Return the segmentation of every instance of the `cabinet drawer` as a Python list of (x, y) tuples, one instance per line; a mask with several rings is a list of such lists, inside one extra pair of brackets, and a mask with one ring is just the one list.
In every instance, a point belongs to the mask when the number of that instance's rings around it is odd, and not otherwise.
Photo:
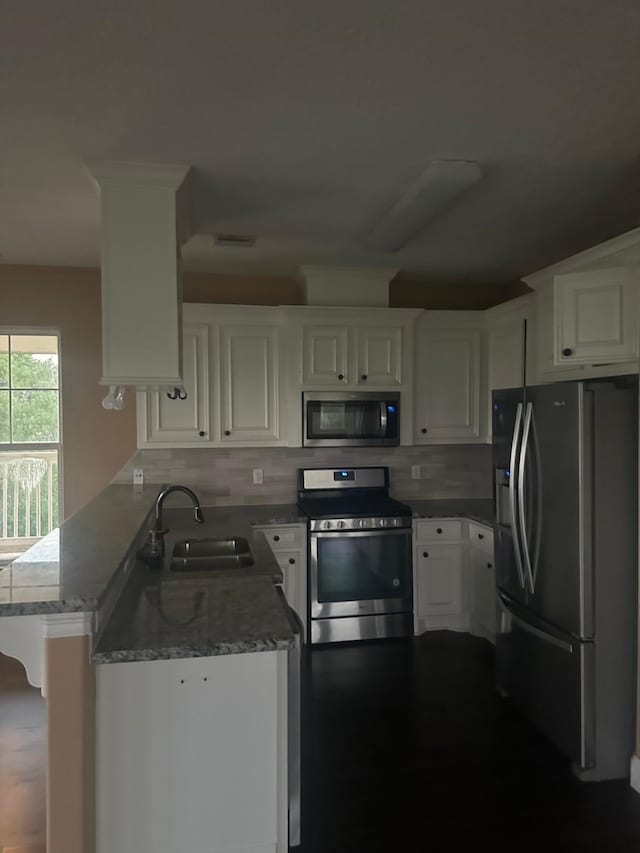
[(477, 548), (492, 556), (494, 548), (494, 534), (491, 528), (469, 521), (469, 543), (475, 548)]
[(417, 520), (416, 527), (417, 541), (458, 541), (462, 539), (462, 526), (463, 522), (460, 520)]
[(305, 548), (306, 542), (306, 529), (305, 525), (290, 525), (286, 526), (263, 526), (254, 528), (254, 530), (262, 532), (267, 540), (273, 551), (277, 553), (283, 550), (287, 550)]
[(301, 572), (305, 570), (306, 564), (306, 553), (301, 550), (278, 550), (275, 554), (277, 562), (283, 573), (290, 572)]

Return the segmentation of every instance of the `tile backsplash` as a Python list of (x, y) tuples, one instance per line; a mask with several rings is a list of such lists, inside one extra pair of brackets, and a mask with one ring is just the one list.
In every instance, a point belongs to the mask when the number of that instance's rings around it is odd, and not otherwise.
[[(296, 501), (297, 468), (306, 467), (349, 467), (382, 465), (390, 467), (391, 494), (399, 499), (488, 498), (492, 495), (491, 468), (492, 449), (490, 445), (440, 445), (423, 447), (314, 449), (308, 448), (243, 448), (147, 449), (138, 451), (116, 477), (114, 482), (132, 483), (134, 468), (143, 468), (145, 483), (159, 483), (184, 484), (197, 490), (203, 503), (221, 505), (291, 503)], [(260, 485), (253, 485), (251, 470), (255, 468), (263, 468), (264, 482)], [(420, 465), (421, 477), (418, 481), (411, 478), (412, 465)]]

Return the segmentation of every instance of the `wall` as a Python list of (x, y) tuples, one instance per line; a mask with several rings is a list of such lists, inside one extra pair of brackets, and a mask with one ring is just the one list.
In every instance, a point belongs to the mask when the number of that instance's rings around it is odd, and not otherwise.
[(106, 390), (98, 385), (101, 367), (100, 275), (95, 269), (35, 267), (0, 265), (0, 325), (7, 328), (40, 327), (60, 330), (61, 336), (62, 425), (63, 431), (63, 502), (65, 518), (80, 509), (109, 482), (135, 450), (135, 406), (131, 396), (123, 412), (107, 412), (100, 405)]
[(389, 296), (390, 307), (399, 308), (420, 308), (432, 310), (484, 310), (531, 292), (527, 285), (519, 281), (499, 284), (487, 283), (439, 283), (397, 278), (391, 282)]
[[(294, 448), (214, 449), (209, 448), (140, 450), (116, 477), (116, 482), (132, 483), (133, 467), (143, 467), (146, 483), (183, 483), (192, 486), (204, 503), (221, 505), (251, 503), (290, 503), (296, 500), (296, 471), (302, 467), (338, 467), (384, 465), (390, 468), (391, 491), (395, 497), (407, 499), (452, 498), (488, 498), (492, 496), (491, 467), (491, 445), (446, 445), (429, 447), (306, 449)], [(252, 485), (252, 470), (255, 466), (264, 470), (264, 485)], [(411, 480), (411, 465), (420, 464), (422, 479)]]

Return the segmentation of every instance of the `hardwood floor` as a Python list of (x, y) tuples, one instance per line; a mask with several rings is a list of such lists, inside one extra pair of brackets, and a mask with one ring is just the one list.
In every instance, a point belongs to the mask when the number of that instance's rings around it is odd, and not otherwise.
[(45, 795), (46, 789), (46, 707), (40, 691), (28, 685), (22, 666), (14, 660), (0, 654), (0, 853), (45, 853), (46, 817)]
[(572, 776), (569, 765), (493, 688), (493, 648), (484, 640), (444, 631), (405, 640), (313, 648), (305, 661), (303, 760), (303, 853), (353, 853), (370, 850), (443, 852), (461, 849), (476, 850), (488, 845), (495, 851), (613, 853), (640, 850), (640, 796), (629, 787), (628, 780), (582, 784)]

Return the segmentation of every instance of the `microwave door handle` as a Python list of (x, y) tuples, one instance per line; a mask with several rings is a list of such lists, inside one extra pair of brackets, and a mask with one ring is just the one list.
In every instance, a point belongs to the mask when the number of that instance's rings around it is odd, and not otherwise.
[(387, 432), (387, 413), (386, 402), (382, 401), (379, 405), (380, 405), (380, 433), (381, 437), (385, 437)]

